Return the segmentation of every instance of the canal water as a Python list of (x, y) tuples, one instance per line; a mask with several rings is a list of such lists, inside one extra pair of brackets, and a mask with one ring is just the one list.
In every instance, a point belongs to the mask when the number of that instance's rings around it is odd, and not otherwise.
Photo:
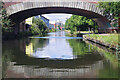
[(3, 41), (3, 61), (3, 77), (6, 78), (118, 78), (118, 61), (115, 54), (113, 53), (91, 44), (92, 43), (85, 42), (82, 38), (82, 37), (73, 36), (69, 36), (68, 33), (67, 33), (63, 31), (58, 31), (60, 32), (53, 32), (43, 37), (35, 36), (30, 37), (26, 39), (16, 40)]

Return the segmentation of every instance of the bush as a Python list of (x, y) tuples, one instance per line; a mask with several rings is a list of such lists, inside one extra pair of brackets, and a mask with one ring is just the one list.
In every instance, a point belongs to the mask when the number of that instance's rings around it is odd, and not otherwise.
[(9, 19), (5, 9), (3, 6), (5, 4), (2, 2), (0, 2), (0, 24), (2, 27), (2, 33), (3, 35), (7, 33), (13, 32), (13, 27), (12, 29), (13, 22)]
[(32, 24), (32, 26), (30, 28), (30, 32), (33, 34), (40, 34), (40, 29), (38, 28), (36, 24)]
[[(32, 22), (33, 20), (34, 27), (36, 24), (39, 29), (39, 30), (40, 33), (38, 33), (42, 35), (48, 32), (48, 30), (46, 29), (48, 29), (45, 23), (39, 18), (36, 18), (34, 16)], [(37, 28), (37, 30), (38, 30), (38, 29)]]

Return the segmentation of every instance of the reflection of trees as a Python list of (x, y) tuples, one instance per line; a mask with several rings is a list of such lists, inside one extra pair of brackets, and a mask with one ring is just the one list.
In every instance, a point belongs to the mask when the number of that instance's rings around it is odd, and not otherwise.
[(116, 55), (113, 54), (111, 50), (110, 51), (106, 49), (102, 46), (88, 42), (85, 43), (90, 45), (88, 46), (90, 46), (92, 51), (96, 51), (102, 55), (103, 57), (104, 55), (105, 60), (103, 62), (103, 66), (104, 68), (100, 70), (99, 71), (99, 76), (97, 77), (104, 78), (118, 78), (119, 72), (118, 73), (119, 68), (118, 63), (119, 65), (117, 58), (116, 59)]
[(118, 67), (118, 61), (114, 52), (116, 51), (111, 51), (111, 50), (99, 45), (92, 43), (86, 41), (86, 44), (90, 44), (89, 45), (92, 51), (95, 51), (101, 54), (102, 55), (111, 62), (114, 67)]
[(32, 39), (31, 42), (33, 45), (33, 47), (34, 49), (41, 48), (45, 47), (49, 42), (49, 40), (47, 39)]
[[(94, 63), (94, 59), (96, 61), (94, 58), (96, 57), (97, 59), (100, 58), (100, 54), (104, 56), (107, 61), (105, 59), (101, 65), (103, 65), (103, 69), (100, 69), (99, 72), (99, 76), (97, 77), (104, 78), (117, 78), (118, 76), (118, 66), (117, 68), (118, 63), (117, 59), (114, 57), (116, 56), (111, 53), (105, 50), (100, 48), (95, 45), (96, 46), (89, 44), (91, 43), (87, 44), (84, 43), (84, 42), (77, 40), (68, 40), (68, 41), (70, 45), (73, 49), (74, 53), (74, 55), (81, 56), (82, 54), (82, 58), (83, 57), (85, 61), (83, 62), (85, 63), (89, 64), (89, 61), (93, 60)], [(85, 53), (89, 51), (93, 53), (91, 54), (87, 54)], [(94, 56), (93, 57), (94, 53), (99, 54), (99, 56)], [(80, 62), (82, 62), (81, 60), (83, 59), (81, 59)], [(101, 58), (103, 58), (102, 56)], [(88, 46), (89, 45), (89, 48)]]
[[(22, 56), (22, 60), (19, 59), (21, 58), (16, 58), (17, 65), (23, 65), (38, 66), (40, 68), (48, 67), (51, 68), (78, 68), (78, 66), (82, 66), (91, 65), (102, 59), (100, 55), (98, 54), (93, 54), (95, 53), (91, 54), (85, 52), (88, 52), (88, 47), (85, 43), (80, 40), (74, 40), (72, 39), (67, 41), (71, 41), (70, 44), (71, 46), (72, 44), (73, 50), (75, 55), (80, 56), (78, 55), (83, 55), (83, 56), (76, 59), (70, 60), (56, 60), (58, 59), (54, 60), (52, 60), (48, 59), (50, 60), (35, 58), (26, 56)], [(38, 48), (42, 48), (47, 42), (45, 42), (49, 40), (41, 39), (34, 39), (30, 41), (34, 44), (31, 45), (34, 45), (34, 49)]]
[(69, 39), (68, 41), (70, 45), (73, 49), (73, 54), (76, 55), (81, 55), (88, 54), (89, 49), (88, 45), (87, 45), (82, 41), (79, 39)]
[(48, 39), (31, 39), (30, 43), (27, 45), (26, 46), (26, 53), (29, 57), (30, 56), (34, 53), (34, 50), (35, 52), (37, 48), (42, 48), (46, 46), (49, 42)]

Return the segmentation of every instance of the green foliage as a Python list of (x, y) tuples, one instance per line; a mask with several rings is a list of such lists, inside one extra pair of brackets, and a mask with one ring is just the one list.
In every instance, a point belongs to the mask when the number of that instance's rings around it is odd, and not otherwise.
[(103, 8), (104, 10), (104, 14), (111, 14), (115, 17), (113, 18), (118, 18), (118, 17), (120, 13), (120, 1), (118, 2), (100, 2), (98, 6), (100, 7), (98, 8)]
[(40, 34), (40, 30), (37, 25), (33, 23), (31, 27), (30, 28), (31, 33), (34, 34)]
[(68, 41), (70, 45), (73, 49), (73, 54), (76, 55), (83, 55), (88, 54), (87, 51), (89, 51), (88, 45), (87, 45), (82, 41), (78, 39), (77, 40), (75, 39), (68, 39)]
[(36, 25), (37, 26), (36, 29), (38, 26), (39, 30), (37, 29), (38, 30), (37, 32), (38, 34), (38, 31), (39, 31), (41, 35), (47, 33), (48, 31), (46, 24), (39, 18), (37, 18), (33, 17), (32, 22), (34, 25), (35, 26)]
[(5, 9), (3, 6), (5, 4), (2, 2), (0, 2), (0, 25), (2, 25), (2, 32), (4, 33), (8, 32), (12, 32), (13, 30), (13, 28), (11, 27), (13, 24), (10, 19), (9, 19)]
[(76, 15), (72, 15), (69, 19), (68, 18), (65, 24), (65, 29), (72, 31), (70, 32), (72, 33), (76, 31), (81, 31), (79, 30), (84, 31), (88, 30), (88, 26), (89, 28), (93, 28), (96, 29), (98, 27), (95, 22), (92, 21), (92, 20), (85, 17)]
[(98, 73), (99, 73), (98, 77), (101, 78), (118, 78), (118, 73), (119, 75), (118, 70), (118, 66), (119, 68), (118, 63), (118, 61), (115, 54), (114, 56), (112, 52), (108, 52), (108, 51), (96, 46), (97, 45), (95, 45), (88, 43), (87, 44), (89, 45), (90, 49), (92, 52), (95, 51), (96, 51), (104, 55), (105, 58), (110, 61), (110, 64), (109, 64), (104, 61), (103, 66), (104, 64), (104, 68), (99, 70)]
[(44, 48), (42, 47), (46, 46), (48, 39), (31, 39), (31, 43), (32, 43), (35, 50), (38, 48)]
[(43, 34), (47, 33), (47, 28), (44, 22), (39, 18), (37, 18), (33, 17), (32, 22), (33, 23), (30, 28), (30, 31), (28, 32), (19, 32), (18, 37), (21, 38), (26, 36), (37, 35), (38, 35), (38, 34), (42, 36)]

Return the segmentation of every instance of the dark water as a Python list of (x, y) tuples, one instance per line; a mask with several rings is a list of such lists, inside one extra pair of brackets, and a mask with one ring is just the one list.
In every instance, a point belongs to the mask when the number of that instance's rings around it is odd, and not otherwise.
[(111, 52), (109, 52), (93, 45), (89, 43), (83, 41), (81, 37), (75, 37), (66, 36), (66, 33), (63, 31), (59, 32), (51, 33), (50, 32), (47, 36), (43, 37), (36, 36), (25, 39), (20, 40), (4, 41), (3, 44), (3, 77), (8, 78), (118, 78), (118, 63), (116, 55)]

